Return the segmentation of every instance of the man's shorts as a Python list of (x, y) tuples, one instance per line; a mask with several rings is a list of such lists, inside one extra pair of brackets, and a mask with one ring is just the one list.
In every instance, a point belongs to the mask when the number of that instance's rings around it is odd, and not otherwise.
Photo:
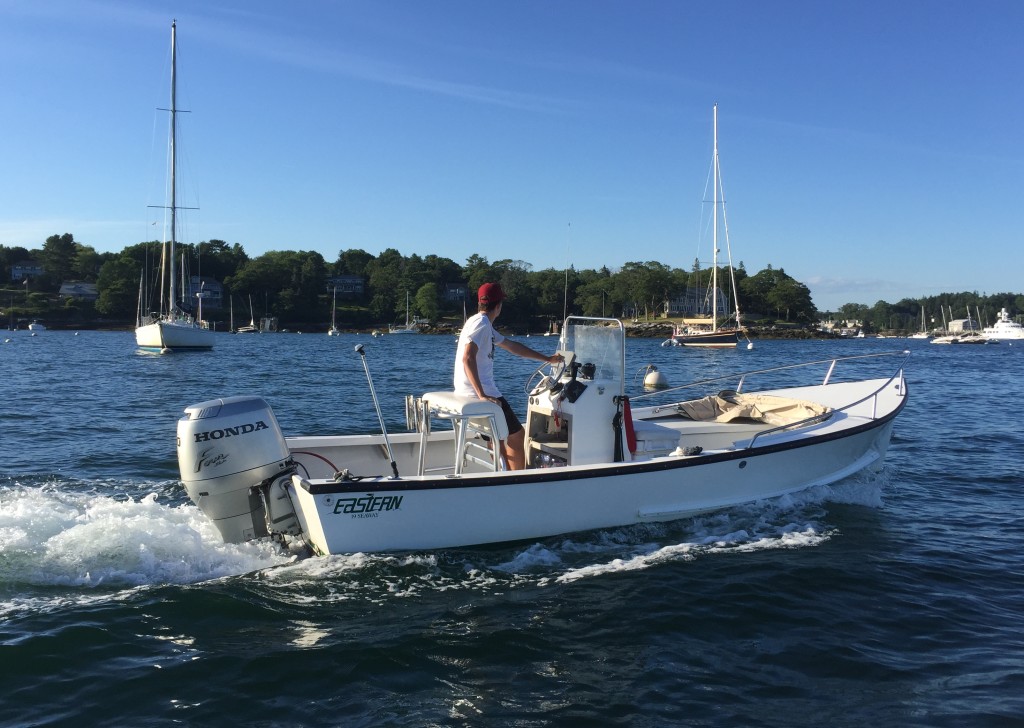
[(500, 404), (505, 417), (509, 435), (515, 434), (522, 430), (523, 426), (515, 413), (506, 399), (502, 395), (499, 399)]

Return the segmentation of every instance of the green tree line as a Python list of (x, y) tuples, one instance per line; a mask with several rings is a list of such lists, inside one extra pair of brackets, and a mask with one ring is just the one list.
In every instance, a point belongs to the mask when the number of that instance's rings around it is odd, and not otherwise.
[[(361, 249), (342, 249), (330, 263), (317, 251), (273, 251), (251, 258), (240, 244), (216, 239), (178, 246), (190, 273), (218, 280), (225, 286), (225, 301), (221, 311), (204, 311), (204, 318), (226, 323), (229, 296), (235, 300), (241, 314), (247, 314), (250, 298), (258, 315), (274, 315), (285, 325), (315, 325), (329, 320), (332, 297), (328, 282), (335, 275), (355, 275), (365, 280), (363, 296), (338, 300), (339, 326), (373, 326), (404, 319), (407, 292), (413, 314), (432, 321), (462, 317), (464, 303), (444, 300), (446, 284), (464, 284), (468, 291), (466, 308), (475, 310), (475, 290), (486, 281), (500, 281), (510, 301), (504, 323), (522, 326), (534, 325), (538, 319), (562, 320), (564, 313), (652, 320), (664, 315), (667, 300), (706, 287), (711, 273), (696, 261), (688, 271), (655, 261), (628, 262), (619, 269), (534, 269), (529, 262), (511, 259), (491, 260), (474, 253), (463, 264), (439, 255), (404, 255), (392, 247), (375, 256)], [(39, 261), (45, 272), (22, 288), (15, 281), (8, 286), (11, 302), (0, 299), (0, 306), (24, 306), (24, 315), (60, 314), (87, 319), (91, 315), (132, 322), (138, 306), (140, 275), (148, 271), (148, 289), (153, 289), (161, 244), (155, 241), (133, 244), (116, 253), (100, 253), (67, 233), (48, 237), (40, 249), (0, 246), (0, 277), (10, 282), (12, 266), (24, 261)], [(735, 272), (736, 292), (745, 320), (810, 325), (823, 317), (813, 304), (809, 289), (779, 268), (768, 267), (750, 276), (741, 262)], [(985, 299), (975, 294), (950, 294), (930, 299), (905, 299), (893, 305), (880, 301), (873, 307), (850, 303), (831, 316), (863, 321), (876, 330), (917, 330), (922, 306), (938, 315), (940, 304), (960, 315), (970, 307), (992, 318), (1002, 305), (1016, 313), (1024, 304), (1017, 295), (1003, 294)], [(93, 305), (69, 300), (56, 304), (65, 311), (53, 311), (55, 295), (62, 281), (96, 282), (99, 297)], [(719, 270), (719, 280), (729, 301), (734, 297), (727, 271)]]
[[(956, 292), (915, 299), (905, 298), (893, 304), (880, 300), (870, 307), (864, 304), (848, 303), (831, 315), (835, 320), (861, 321), (868, 333), (911, 333), (923, 329), (930, 332), (942, 329), (951, 320), (969, 318), (982, 325), (991, 325), (997, 319), (999, 311), (1004, 308), (1013, 316), (1019, 317), (1024, 310), (1024, 295), (1016, 293), (1000, 293), (985, 295), (974, 292)], [(922, 309), (925, 320), (922, 325)]]

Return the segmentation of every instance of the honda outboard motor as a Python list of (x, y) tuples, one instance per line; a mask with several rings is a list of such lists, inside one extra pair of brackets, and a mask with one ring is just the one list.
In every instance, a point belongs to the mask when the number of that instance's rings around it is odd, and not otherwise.
[[(265, 498), (273, 497), (277, 502), (288, 497), (281, 487), (274, 487), (274, 481), (290, 474), (293, 468), (290, 453), (272, 410), (261, 397), (242, 396), (211, 400), (187, 407), (177, 426), (177, 451), (181, 479), (191, 499), (217, 526), (225, 542), (236, 543), (268, 535)], [(282, 505), (276, 502), (273, 507), (275, 521), (282, 521)], [(282, 523), (284, 532), (291, 532), (295, 522), (294, 513), (289, 513), (291, 522)]]

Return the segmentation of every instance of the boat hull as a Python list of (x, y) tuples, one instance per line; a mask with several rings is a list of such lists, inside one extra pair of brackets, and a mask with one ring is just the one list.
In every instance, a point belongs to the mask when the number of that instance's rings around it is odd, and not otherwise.
[(673, 342), (677, 345), (693, 347), (720, 348), (728, 348), (737, 346), (739, 339), (739, 332), (734, 330), (720, 330), (715, 332), (687, 334), (678, 334), (673, 336)]
[(983, 334), (983, 336), (986, 340), (993, 341), (1024, 341), (1024, 332), (1013, 332), (1009, 333), (1003, 332), (996, 332), (998, 333)]
[(518, 474), (478, 474), (422, 480), (377, 478), (349, 484), (293, 478), (289, 493), (308, 544), (319, 554), (445, 548), (538, 538), (602, 528), (672, 520), (833, 483), (867, 468), (880, 468), (888, 446), (894, 418), (902, 404), (885, 418), (843, 418), (814, 427), (815, 433), (779, 433), (750, 449), (732, 449), (691, 457), (660, 457), (648, 461), (528, 471)]
[[(691, 395), (674, 401), (661, 394), (632, 396), (634, 407), (624, 395), (625, 327), (614, 319), (568, 317), (560, 344), (570, 362), (530, 389), (524, 426), (525, 469), (509, 470), (494, 440), (502, 438), (502, 409), (495, 404), (453, 392), (431, 392), (406, 398), (407, 433), (284, 437), (266, 400), (252, 396), (229, 397), (191, 405), (177, 424), (177, 451), (182, 480), (193, 501), (214, 521), (228, 543), (269, 535), (281, 538), (298, 536), (318, 554), (434, 549), (543, 538), (589, 530), (671, 520), (824, 485), (882, 465), (895, 419), (909, 397), (901, 363), (890, 376), (848, 380), (835, 369), (839, 362), (909, 356), (909, 351), (865, 354), (704, 379), (676, 388)], [(790, 382), (808, 377), (815, 384), (747, 390), (751, 378)]]
[(983, 329), (982, 336), (986, 339), (992, 341), (1019, 341), (1024, 340), (1024, 327), (1018, 322), (1011, 320), (1007, 310), (1003, 307), (996, 322), (993, 326)]
[(186, 324), (170, 321), (159, 321), (141, 326), (135, 329), (137, 346), (143, 349), (154, 351), (160, 351), (169, 350), (174, 351), (207, 350), (212, 349), (214, 344), (214, 332), (190, 324)]

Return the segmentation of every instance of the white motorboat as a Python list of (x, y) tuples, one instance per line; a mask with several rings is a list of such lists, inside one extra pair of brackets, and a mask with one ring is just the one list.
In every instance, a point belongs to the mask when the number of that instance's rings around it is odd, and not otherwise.
[(176, 23), (172, 21), (171, 34), (171, 100), (170, 104), (169, 203), (167, 207), (170, 220), (170, 235), (162, 250), (161, 259), (161, 269), (167, 272), (166, 278), (161, 274), (161, 282), (166, 280), (168, 284), (166, 290), (161, 284), (159, 311), (143, 313), (143, 287), (141, 283), (137, 326), (135, 330), (137, 345), (143, 349), (157, 351), (209, 350), (214, 345), (214, 332), (202, 326), (202, 297), (198, 297), (198, 311), (196, 316), (182, 309), (178, 298), (176, 264), (176, 227), (178, 207), (176, 201), (176, 118), (178, 111), (176, 107)]
[(46, 329), (45, 325), (42, 324), (37, 321), (32, 321), (28, 326), (28, 330), (33, 331), (45, 331)]
[(986, 340), (997, 341), (1014, 341), (1024, 339), (1024, 327), (1021, 323), (1011, 320), (1005, 306), (999, 313), (999, 317), (992, 327), (985, 327), (982, 331), (982, 335)]
[[(569, 317), (559, 343), (567, 362), (532, 386), (543, 367), (529, 380), (526, 426), (527, 470), (509, 471), (496, 450), (507, 429), (498, 405), (445, 391), (407, 397), (406, 416), (411, 432), (387, 434), (362, 346), (358, 346), (382, 432), (353, 435), (284, 437), (270, 406), (261, 397), (245, 396), (210, 400), (188, 407), (177, 428), (180, 477), (191, 499), (216, 524), (227, 543), (269, 536), (301, 539), (317, 554), (446, 548), (526, 539), (647, 522), (667, 521), (836, 482), (866, 468), (881, 468), (895, 420), (909, 397), (903, 369), (908, 352), (860, 355), (802, 365), (817, 377), (812, 385), (779, 387), (793, 382), (797, 365), (713, 379), (634, 398), (634, 409), (625, 395), (625, 331), (618, 320)], [(858, 370), (867, 360), (892, 364), (876, 378), (840, 381), (840, 370)], [(774, 386), (748, 394), (747, 387), (756, 378)]]
[[(742, 334), (747, 340), (747, 349), (754, 347), (740, 325), (741, 318), (726, 219), (724, 191), (721, 178), (718, 148), (718, 117), (717, 103), (713, 110), (713, 145), (712, 168), (713, 189), (712, 202), (712, 260), (710, 282), (707, 296), (710, 301), (709, 309), (705, 308), (705, 318), (693, 319), (673, 328), (672, 336), (662, 344), (664, 345), (710, 348), (735, 348)], [(718, 278), (719, 222), (721, 216), (728, 257), (728, 267), (733, 311), (731, 316), (735, 319), (733, 325), (720, 325), (718, 304), (719, 294)]]

